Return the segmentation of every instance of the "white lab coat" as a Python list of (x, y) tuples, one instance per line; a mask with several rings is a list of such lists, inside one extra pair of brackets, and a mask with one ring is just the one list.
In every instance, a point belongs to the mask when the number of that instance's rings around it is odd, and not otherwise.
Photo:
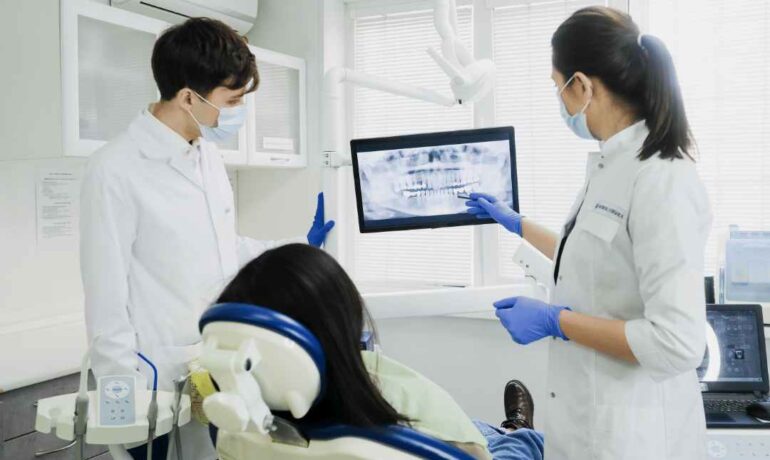
[[(276, 243), (239, 237), (235, 231), (233, 195), (223, 161), (215, 146), (201, 139), (191, 145), (146, 110), (131, 123), (129, 129), (92, 155), (84, 178), (81, 208), (81, 268), (85, 297), (86, 322), (89, 340), (95, 339), (92, 351), (92, 368), (96, 376), (133, 373), (137, 368), (151, 381), (149, 368), (138, 360), (135, 351), (141, 351), (158, 366), (160, 390), (172, 390), (171, 380), (186, 373), (188, 362), (198, 356), (200, 337), (198, 319), (240, 267)], [(183, 427), (186, 459), (210, 459), (216, 456), (205, 428), (195, 422)]]
[(546, 412), (545, 455), (548, 460), (702, 460), (705, 456), (705, 418), (696, 370), (705, 353), (704, 250), (712, 218), (706, 194), (691, 160), (662, 160), (657, 157), (641, 162), (636, 157), (649, 131), (642, 121), (613, 136), (589, 157), (585, 189), (578, 196), (567, 222), (577, 214), (576, 224), (563, 250), (557, 283), (552, 278), (552, 304), (572, 307), (574, 311), (597, 317), (625, 320), (628, 343), (640, 364), (628, 363), (570, 341), (554, 340), (550, 343)]

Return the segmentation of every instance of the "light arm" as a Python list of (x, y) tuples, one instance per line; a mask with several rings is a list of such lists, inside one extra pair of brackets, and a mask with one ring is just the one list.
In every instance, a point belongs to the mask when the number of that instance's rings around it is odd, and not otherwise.
[(456, 105), (454, 100), (433, 90), (404, 83), (384, 77), (375, 76), (349, 69), (345, 69), (345, 76), (344, 81), (363, 87), (377, 90), (393, 94), (449, 107)]

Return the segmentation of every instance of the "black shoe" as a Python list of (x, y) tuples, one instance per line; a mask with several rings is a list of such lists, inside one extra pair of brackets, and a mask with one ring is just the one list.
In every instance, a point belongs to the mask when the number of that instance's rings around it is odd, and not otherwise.
[(530, 393), (523, 383), (517, 380), (507, 382), (504, 393), (504, 407), (506, 419), (500, 426), (504, 428), (514, 430), (521, 428), (526, 428), (533, 429), (534, 402)]

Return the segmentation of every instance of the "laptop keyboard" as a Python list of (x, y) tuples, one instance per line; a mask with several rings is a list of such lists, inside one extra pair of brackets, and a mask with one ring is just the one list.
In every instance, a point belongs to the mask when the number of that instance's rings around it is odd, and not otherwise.
[(755, 401), (751, 400), (736, 400), (732, 399), (728, 400), (709, 399), (704, 401), (704, 408), (707, 413), (737, 412), (745, 412), (748, 406)]

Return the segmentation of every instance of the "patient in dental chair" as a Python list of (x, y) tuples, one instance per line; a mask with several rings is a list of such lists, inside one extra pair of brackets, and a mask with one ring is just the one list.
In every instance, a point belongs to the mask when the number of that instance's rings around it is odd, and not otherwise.
[(221, 294), (218, 303), (234, 302), (258, 305), (282, 313), (301, 323), (315, 335), (324, 349), (327, 361), (327, 386), (324, 396), (304, 418), (302, 422), (337, 423), (366, 427), (401, 424), (454, 445), (478, 459), (522, 460), (543, 459), (543, 436), (532, 429), (532, 400), (526, 388), (519, 382), (508, 382), (505, 400), (507, 420), (499, 427), (472, 421), (445, 390), (417, 372), (377, 352), (361, 351), (360, 340), (364, 328), (373, 328), (372, 321), (354, 284), (339, 264), (323, 251), (308, 245), (292, 244), (267, 251), (244, 267)]

